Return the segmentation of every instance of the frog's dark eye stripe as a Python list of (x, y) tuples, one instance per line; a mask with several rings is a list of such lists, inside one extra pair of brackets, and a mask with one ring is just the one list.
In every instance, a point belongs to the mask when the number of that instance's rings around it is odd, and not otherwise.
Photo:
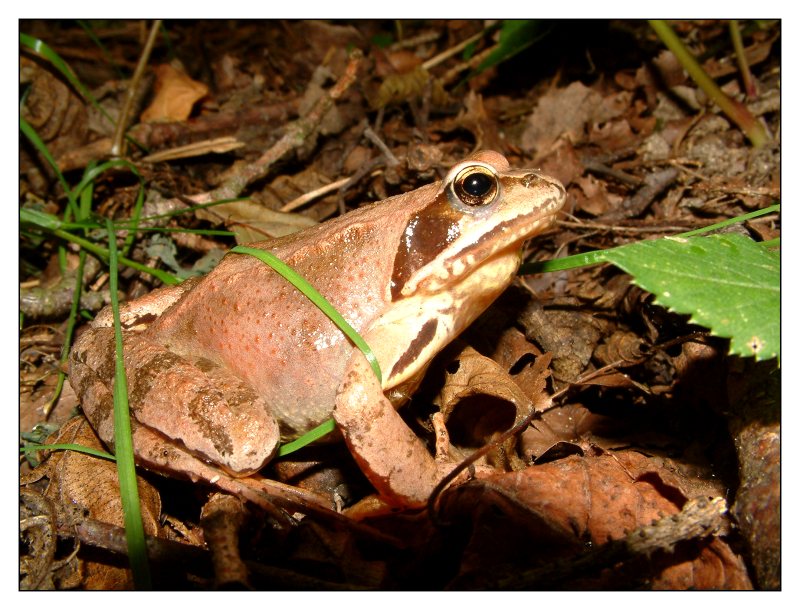
[(460, 236), (459, 221), (462, 215), (448, 203), (448, 198), (441, 193), (431, 205), (421, 210), (409, 220), (398, 245), (391, 281), (392, 296), (397, 299), (403, 287), (413, 273), (433, 260)]

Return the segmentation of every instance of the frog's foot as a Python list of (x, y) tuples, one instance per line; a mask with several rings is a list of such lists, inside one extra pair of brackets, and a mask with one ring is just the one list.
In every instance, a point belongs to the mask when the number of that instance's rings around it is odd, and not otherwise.
[[(189, 360), (143, 338), (137, 334), (126, 334), (124, 341), (125, 362), (131, 415), (141, 424), (157, 432), (169, 443), (177, 444), (199, 458), (215, 463), (236, 476), (245, 476), (258, 470), (274, 455), (279, 439), (278, 425), (270, 415), (266, 404), (247, 383), (225, 371), (213, 362), (201, 359)], [(84, 333), (76, 343), (70, 357), (70, 381), (81, 400), (84, 411), (102, 439), (109, 443), (113, 443), (113, 418), (112, 395), (114, 372), (114, 351), (113, 328), (94, 328)]]
[(334, 417), (342, 432), (350, 450), (362, 470), (384, 499), (392, 504), (411, 507), (424, 505), (433, 490), (441, 479), (456, 466), (435, 461), (423, 443), (408, 427), (383, 393), (380, 385), (363, 356), (358, 352), (351, 358), (350, 365), (338, 392)]

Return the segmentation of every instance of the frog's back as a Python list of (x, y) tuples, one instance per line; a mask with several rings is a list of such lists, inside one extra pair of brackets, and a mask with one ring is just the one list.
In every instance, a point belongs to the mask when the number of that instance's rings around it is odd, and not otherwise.
[[(345, 366), (353, 347), (328, 317), (286, 280), (261, 261), (249, 255), (228, 254), (218, 267), (202, 280), (150, 328), (151, 336), (184, 356), (210, 359), (249, 382), (258, 393), (266, 399), (285, 436), (294, 436), (323, 421), (330, 415)], [(252, 246), (270, 250), (313, 284), (336, 308), (357, 331), (365, 328), (380, 314), (390, 296), (389, 284), (392, 274), (396, 247), (405, 224), (377, 221), (378, 206), (370, 206), (342, 218), (273, 242), (260, 242)]]

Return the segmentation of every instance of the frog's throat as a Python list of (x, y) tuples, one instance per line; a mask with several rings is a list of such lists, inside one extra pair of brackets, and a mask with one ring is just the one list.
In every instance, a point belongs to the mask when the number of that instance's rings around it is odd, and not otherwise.
[(432, 292), (422, 291), (393, 303), (391, 308), (370, 326), (365, 338), (375, 351), (382, 369), (388, 372), (384, 380), (383, 389), (394, 388), (414, 379), (437, 353), (454, 339), (485, 310), (513, 280), (520, 261), (519, 250), (509, 248), (498, 253), (470, 272), (452, 277), (450, 282), (440, 290)]

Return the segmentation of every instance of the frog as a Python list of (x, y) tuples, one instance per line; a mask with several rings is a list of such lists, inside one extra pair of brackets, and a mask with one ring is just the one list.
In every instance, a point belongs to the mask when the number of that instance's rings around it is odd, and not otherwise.
[[(523, 243), (551, 226), (566, 197), (560, 181), (533, 169), (512, 169), (502, 153), (481, 150), (454, 164), (440, 181), (357, 208), (334, 219), (281, 238), (248, 244), (254, 248), (267, 250), (293, 268), (327, 298), (370, 347), (383, 373), (379, 381), (366, 357), (324, 313), (275, 271), (251, 255), (228, 253), (208, 275), (156, 290), (119, 308), (136, 460), (168, 470), (183, 464), (209, 465), (235, 478), (253, 476), (273, 459), (281, 443), (299, 436), (332, 417), (353, 457), (381, 498), (393, 506), (422, 506), (438, 483), (453, 469), (453, 464), (434, 457), (397, 411), (416, 389), (433, 358), (479, 316), (512, 283), (521, 262)], [(112, 311), (107, 306), (76, 340), (69, 357), (69, 378), (90, 424), (105, 443), (113, 445), (114, 328)]]

